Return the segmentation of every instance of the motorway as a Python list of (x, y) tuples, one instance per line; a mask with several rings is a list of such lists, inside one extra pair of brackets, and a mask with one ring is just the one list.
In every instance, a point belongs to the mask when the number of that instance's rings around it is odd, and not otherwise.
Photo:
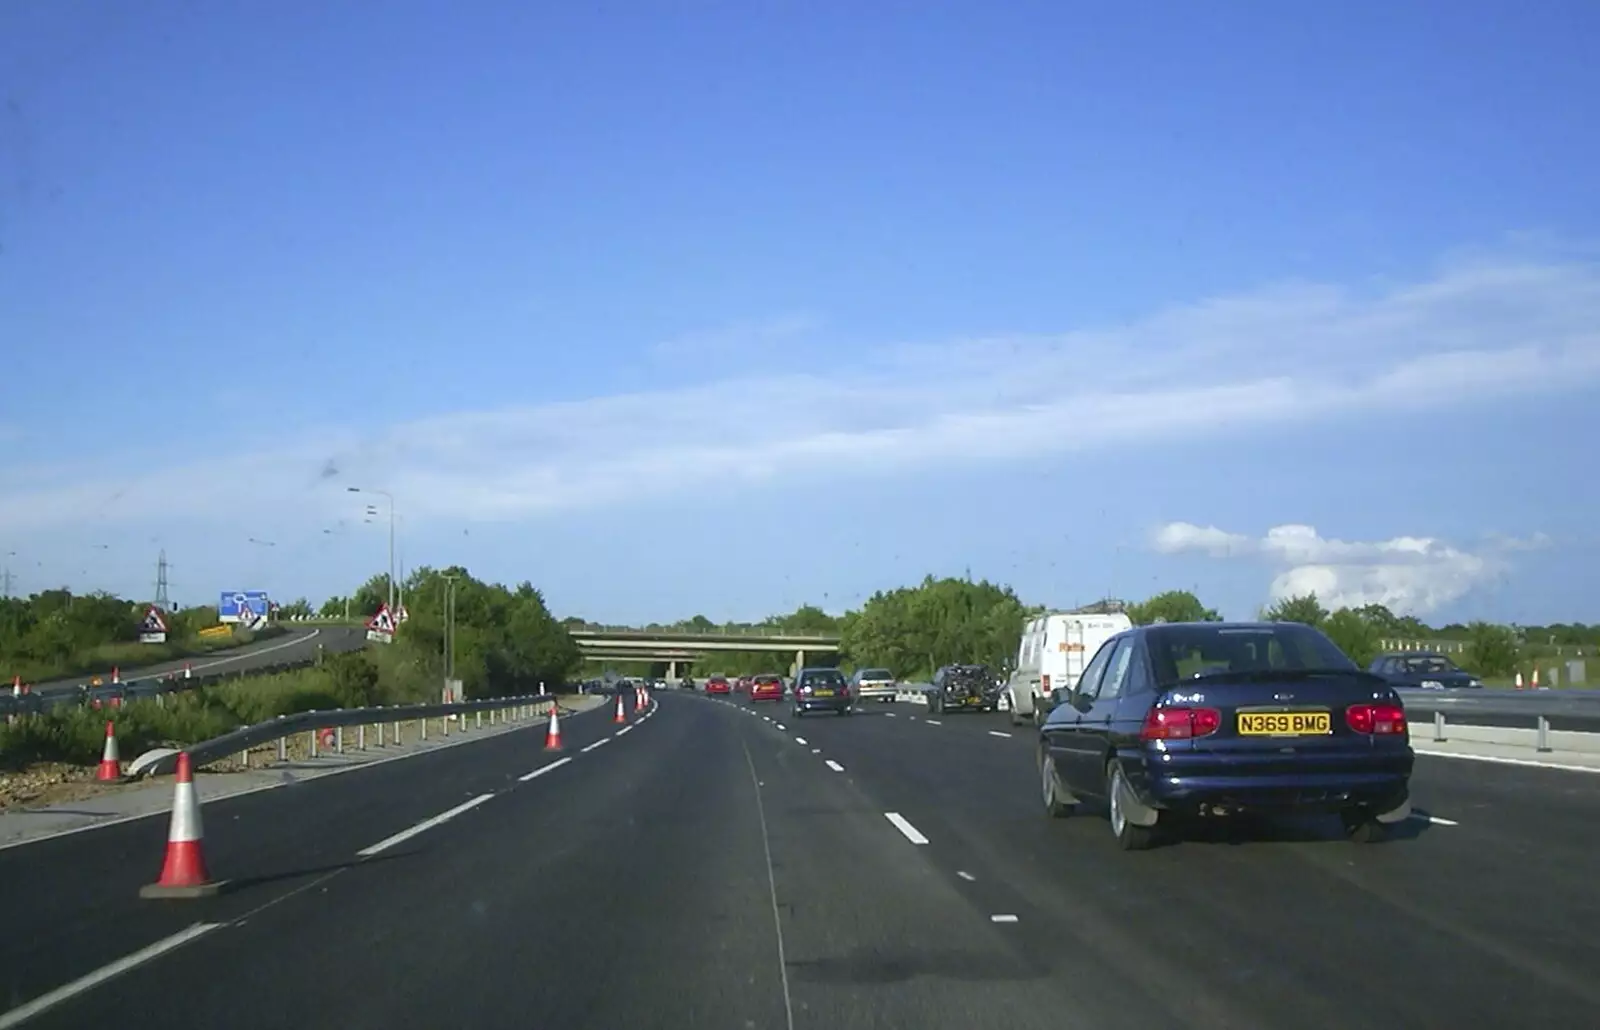
[[(220, 673), (235, 673), (288, 662), (297, 662), (315, 657), (319, 645), (329, 652), (354, 650), (365, 646), (365, 629), (340, 626), (294, 628), (281, 635), (236, 648), (214, 651), (184, 659), (118, 670), (123, 681), (159, 677), (171, 673), (182, 674), (187, 661), (196, 676)], [(92, 678), (92, 673), (34, 685), (34, 692), (46, 697), (69, 694)], [(109, 683), (109, 673), (104, 677)]]
[[(213, 874), (236, 881), (235, 890), (202, 902), (140, 901), (136, 893), (159, 868), (166, 820), (154, 817), (0, 850), (0, 1010), (0, 1030), (23, 1021), (27, 1004), (58, 990), (28, 1027), (421, 1027), (858, 1028), (1263, 1027), (1589, 1026), (1600, 999), (1600, 891), (1592, 878), (1600, 828), (1600, 776), (1420, 757), (1413, 786), (1418, 815), (1388, 844), (1358, 847), (1321, 821), (1224, 829), (1146, 853), (1118, 852), (1101, 814), (1047, 820), (1037, 801), (1031, 735), (997, 715), (928, 715), (904, 703), (794, 721), (786, 708), (665, 691), (619, 735), (606, 707), (565, 720), (566, 751), (546, 755), (539, 731), (520, 731), (310, 782), (212, 802), (203, 813)], [(393, 837), (452, 811), (454, 816), (385, 847)], [(146, 948), (122, 975), (94, 978)]]

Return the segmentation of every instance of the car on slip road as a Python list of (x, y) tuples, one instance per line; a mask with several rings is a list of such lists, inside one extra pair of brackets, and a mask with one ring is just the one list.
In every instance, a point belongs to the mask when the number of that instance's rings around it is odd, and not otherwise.
[(841, 672), (834, 668), (802, 668), (795, 677), (792, 690), (793, 704), (793, 715), (797, 718), (814, 711), (830, 711), (843, 715), (850, 715), (852, 711), (852, 699), (848, 683)]
[(876, 700), (885, 703), (894, 701), (896, 694), (896, 681), (891, 671), (883, 668), (856, 669), (851, 681), (851, 690), (858, 701)]
[(1105, 803), (1118, 845), (1129, 850), (1147, 848), (1191, 818), (1312, 812), (1338, 814), (1352, 841), (1373, 841), (1410, 816), (1409, 781), (1414, 762), (1403, 700), (1383, 678), (1362, 670), (1320, 631), (1299, 623), (1224, 623), (1152, 624), (1118, 634), (1099, 647), (1074, 688), (1056, 688), (1050, 699), (1054, 706), (1040, 728), (1037, 751), (1043, 805), (1049, 816), (1066, 816), (1086, 798)]
[(776, 674), (765, 674), (752, 677), (749, 689), (749, 701), (753, 702), (767, 700), (781, 702), (784, 696), (784, 682), (782, 677)]
[(1393, 686), (1401, 688), (1434, 689), (1483, 689), (1483, 680), (1461, 669), (1449, 657), (1437, 653), (1411, 652), (1378, 655), (1369, 666), (1369, 671), (1383, 678)]
[(729, 681), (724, 674), (715, 674), (706, 681), (705, 692), (709, 694), (729, 694), (731, 690)]

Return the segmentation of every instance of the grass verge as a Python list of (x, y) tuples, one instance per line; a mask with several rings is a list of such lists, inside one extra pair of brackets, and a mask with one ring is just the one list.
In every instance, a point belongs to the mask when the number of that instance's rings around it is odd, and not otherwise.
[(287, 630), (283, 625), (271, 624), (257, 631), (235, 630), (230, 636), (210, 638), (191, 637), (162, 644), (145, 644), (129, 642), (102, 645), (60, 663), (26, 663), (4, 671), (4, 679), (8, 684), (15, 675), (26, 683), (38, 683), (108, 672), (115, 667), (132, 671), (140, 667), (185, 658), (201, 656), (282, 635)]

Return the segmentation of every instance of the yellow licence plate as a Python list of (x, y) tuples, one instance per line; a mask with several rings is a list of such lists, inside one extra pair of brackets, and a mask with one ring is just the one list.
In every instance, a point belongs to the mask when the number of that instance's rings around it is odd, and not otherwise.
[(817, 689), (813, 691), (815, 697), (830, 697), (834, 695), (834, 691), (831, 689)]
[(1326, 735), (1331, 733), (1331, 715), (1327, 712), (1296, 712), (1292, 713), (1238, 713), (1238, 731), (1240, 735), (1285, 736), (1314, 735)]

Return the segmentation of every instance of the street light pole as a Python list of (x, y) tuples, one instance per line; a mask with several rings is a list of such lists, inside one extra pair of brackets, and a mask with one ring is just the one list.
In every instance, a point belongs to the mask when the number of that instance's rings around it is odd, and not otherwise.
[(446, 582), (446, 588), (444, 622), (444, 654), (445, 678), (447, 686), (454, 680), (455, 656), (455, 583), (459, 574), (446, 573), (441, 576)]
[(388, 585), (387, 606), (392, 618), (394, 614), (395, 588), (395, 501), (392, 493), (382, 490), (349, 486), (347, 492), (376, 494), (387, 498), (389, 510), (388, 569)]

